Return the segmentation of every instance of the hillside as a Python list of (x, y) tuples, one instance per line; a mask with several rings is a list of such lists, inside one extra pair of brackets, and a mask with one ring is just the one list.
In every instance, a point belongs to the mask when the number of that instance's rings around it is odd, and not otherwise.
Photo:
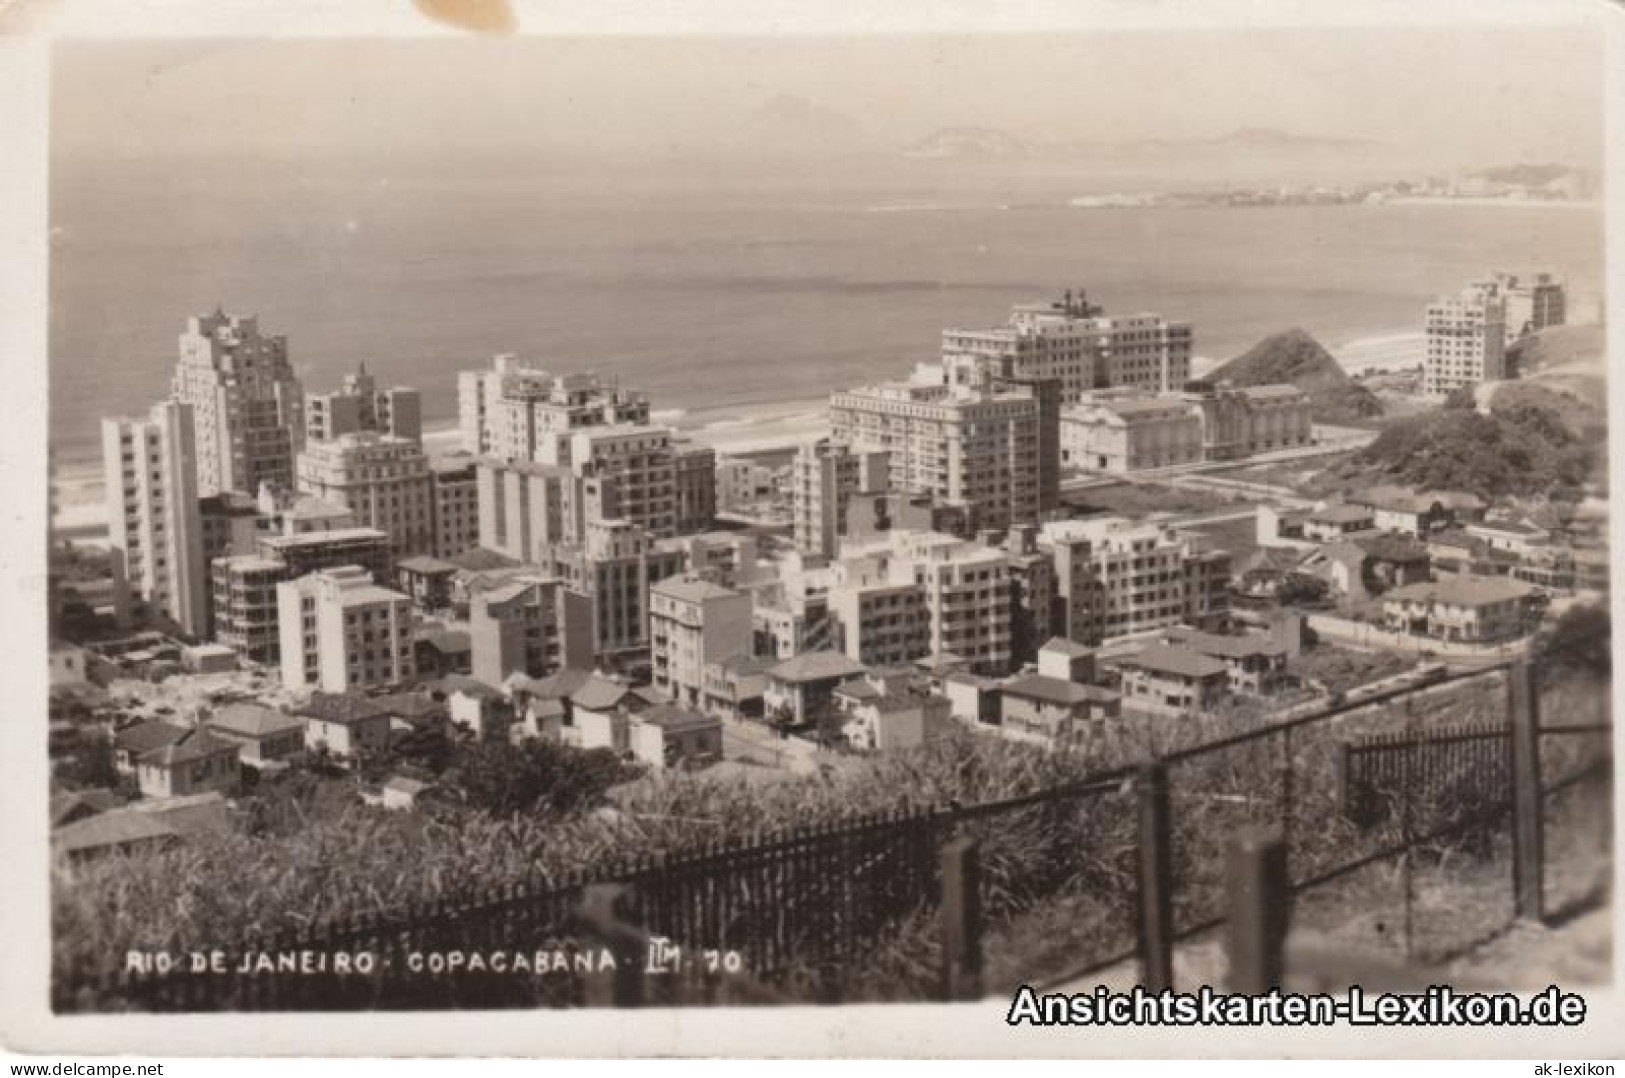
[(1525, 336), (1508, 348), (1508, 362), (1525, 377), (1540, 375), (1563, 368), (1596, 366), (1600, 371), (1603, 364), (1605, 339), (1603, 326), (1595, 324), (1551, 326)]
[(1318, 422), (1333, 424), (1359, 424), (1381, 416), (1384, 410), (1381, 400), (1368, 389), (1355, 383), (1322, 345), (1303, 329), (1295, 327), (1266, 338), (1245, 353), (1210, 372), (1206, 377), (1211, 380), (1228, 380), (1239, 386), (1291, 383), (1308, 393), (1312, 402), (1314, 419)]
[(1343, 489), (1389, 482), (1425, 490), (1463, 490), (1490, 497), (1546, 495), (1553, 498), (1574, 499), (1585, 482), (1595, 479), (1595, 469), (1602, 459), (1599, 446), (1578, 436), (1551, 410), (1522, 402), (1516, 406), (1498, 407), (1489, 415), (1469, 408), (1453, 407), (1393, 421), (1376, 440), (1351, 459), (1326, 471), (1320, 479)]

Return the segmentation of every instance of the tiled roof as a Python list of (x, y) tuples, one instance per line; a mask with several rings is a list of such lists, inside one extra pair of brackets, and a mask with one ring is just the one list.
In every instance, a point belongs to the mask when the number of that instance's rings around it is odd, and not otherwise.
[(374, 698), (374, 702), (381, 708), (393, 716), (409, 721), (446, 716), (447, 709), (444, 703), (433, 699), (425, 693), (417, 692), (403, 692)]
[(149, 720), (121, 731), (114, 738), (115, 748), (138, 756), (154, 749), (173, 744), (190, 732), (190, 728), (156, 720)]
[(61, 851), (69, 853), (116, 847), (145, 842), (177, 839), (179, 834), (174, 827), (145, 813), (121, 811), (105, 813), (78, 821), (56, 829), (51, 835), (52, 845)]
[(739, 593), (708, 580), (690, 575), (682, 575), (662, 580), (651, 587), (651, 592), (686, 602), (703, 602), (707, 600), (733, 597)]
[(397, 562), (397, 568), (408, 571), (428, 575), (448, 575), (457, 571), (458, 566), (443, 560), (426, 556), (415, 556), (402, 559)]
[(294, 713), (321, 721), (348, 724), (389, 714), (381, 701), (371, 699), (356, 693), (337, 693), (315, 692), (307, 703), (297, 708)]
[(208, 728), (255, 737), (261, 737), (293, 729), (302, 729), (305, 725), (305, 720), (269, 707), (251, 703), (233, 703), (219, 709), (207, 721)]
[(1459, 577), (1439, 582), (1419, 583), (1393, 589), (1384, 595), (1383, 599), (1410, 602), (1435, 602), (1453, 605), (1477, 606), (1525, 598), (1533, 593), (1533, 588), (1520, 582), (1498, 577), (1489, 578)]
[(574, 705), (588, 710), (597, 711), (613, 708), (622, 702), (633, 690), (627, 685), (590, 674), (582, 685), (569, 695)]
[(535, 686), (534, 691), (537, 696), (556, 698), (570, 698), (593, 677), (590, 671), (574, 668), (564, 668), (542, 679)]
[(1044, 702), (1071, 706), (1076, 704), (1109, 699), (1114, 695), (1108, 690), (1095, 686), (1083, 685), (1039, 674), (1030, 674), (1010, 679), (1002, 687), (1003, 694), (1040, 700)]
[(1056, 636), (1045, 642), (1040, 650), (1075, 657), (1093, 655), (1093, 649), (1064, 637)]
[(447, 560), (458, 568), (474, 572), (481, 572), (496, 569), (516, 567), (521, 563), (501, 553), (480, 547), (453, 556)]
[(770, 676), (777, 680), (794, 683), (846, 678), (865, 672), (864, 665), (836, 652), (826, 651), (811, 651), (802, 653), (770, 669)]
[(430, 687), (447, 694), (458, 693), (475, 697), (484, 700), (500, 699), (503, 693), (485, 682), (467, 675), (449, 674), (432, 683)]
[(668, 731), (676, 731), (720, 726), (720, 719), (670, 704), (664, 704), (651, 707), (637, 716), (640, 721), (657, 725)]
[(1244, 658), (1256, 655), (1274, 656), (1286, 654), (1288, 650), (1285, 645), (1271, 637), (1258, 634), (1240, 635), (1227, 635), (1211, 633), (1176, 626), (1167, 635), (1172, 643), (1203, 655), (1230, 658)]
[(1185, 648), (1159, 644), (1154, 644), (1123, 660), (1124, 664), (1159, 673), (1169, 673), (1187, 677), (1206, 678), (1224, 674), (1227, 670), (1223, 663)]
[(150, 750), (139, 757), (138, 762), (145, 765), (172, 767), (185, 763), (225, 754), (235, 755), (240, 751), (237, 744), (217, 737), (202, 729), (193, 729), (181, 740), (169, 745)]

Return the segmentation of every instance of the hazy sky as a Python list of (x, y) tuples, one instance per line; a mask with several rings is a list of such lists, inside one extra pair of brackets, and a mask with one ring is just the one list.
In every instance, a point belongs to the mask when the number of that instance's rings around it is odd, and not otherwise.
[(849, 116), (875, 145), (899, 146), (944, 126), (991, 125), (1029, 139), (1109, 141), (1214, 137), (1240, 127), (1272, 127), (1303, 135), (1369, 138), (1422, 158), (1486, 164), (1556, 160), (1597, 167), (1601, 143), (1602, 48), (1595, 31), (1523, 28), (1200, 31), (950, 37), (818, 38), (557, 38), (79, 43), (57, 46), (52, 131), (59, 151), (103, 150), (159, 158), (179, 150), (342, 152), (345, 147), (470, 150), (514, 144), (622, 151), (629, 147), (711, 147), (748, 140), (752, 113), (778, 94), (801, 98)]

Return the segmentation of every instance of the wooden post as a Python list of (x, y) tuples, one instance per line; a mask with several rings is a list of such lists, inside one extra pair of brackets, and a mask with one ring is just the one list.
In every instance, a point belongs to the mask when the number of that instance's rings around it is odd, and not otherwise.
[(615, 958), (615, 970), (587, 974), (585, 1004), (590, 1007), (632, 1008), (644, 1005), (644, 977), (647, 960), (647, 939), (643, 933), (620, 918), (615, 909), (616, 902), (624, 892), (624, 887), (613, 884), (594, 884), (584, 889), (576, 920), (589, 936), (583, 947), (600, 946), (608, 949)]
[(1233, 992), (1256, 995), (1279, 988), (1284, 972), (1284, 950), (1289, 918), (1289, 896), (1285, 843), (1276, 835), (1252, 833), (1241, 835), (1232, 848), (1229, 867), (1228, 985)]
[(980, 897), (980, 877), (979, 844), (973, 839), (961, 837), (946, 842), (941, 851), (942, 904), (941, 909), (944, 957), (943, 968), (943, 999), (948, 1002), (977, 1000), (983, 997), (982, 924)]
[(1159, 992), (1173, 988), (1172, 839), (1167, 770), (1163, 763), (1150, 763), (1140, 767), (1135, 782), (1139, 806), (1138, 872), (1139, 876), (1138, 946), (1141, 984), (1149, 992)]
[(1520, 917), (1538, 921), (1544, 917), (1543, 804), (1540, 769), (1540, 715), (1538, 682), (1534, 665), (1526, 659), (1509, 668), (1507, 690), (1512, 743), (1511, 750), (1514, 827), (1514, 882), (1516, 909)]

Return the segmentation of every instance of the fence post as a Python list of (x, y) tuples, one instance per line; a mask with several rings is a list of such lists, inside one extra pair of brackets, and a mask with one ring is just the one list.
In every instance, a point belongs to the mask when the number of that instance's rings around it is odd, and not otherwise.
[(969, 837), (959, 837), (950, 840), (941, 848), (942, 896), (941, 910), (944, 954), (943, 973), (943, 999), (950, 1002), (980, 999), (983, 995), (982, 924), (980, 897), (980, 870), (979, 843)]
[(1265, 993), (1279, 987), (1284, 973), (1284, 948), (1289, 918), (1289, 897), (1285, 843), (1274, 834), (1248, 833), (1235, 840), (1229, 860), (1228, 985), (1233, 992), (1255, 995)]
[(1167, 767), (1160, 762), (1141, 765), (1135, 780), (1139, 820), (1138, 870), (1139, 876), (1138, 946), (1141, 984), (1148, 991), (1159, 992), (1173, 988), (1172, 841)]
[(585, 888), (578, 909), (576, 921), (613, 954), (615, 966), (608, 978), (600, 971), (586, 976), (586, 1006), (629, 1008), (642, 1006), (644, 1002), (644, 976), (647, 959), (647, 939), (638, 929), (620, 918), (614, 907), (626, 888), (613, 884), (595, 884)]
[(1538, 921), (1544, 917), (1543, 800), (1541, 788), (1539, 687), (1534, 665), (1525, 658), (1508, 669), (1508, 706), (1511, 729), (1514, 830), (1514, 882), (1516, 909), (1519, 916)]

